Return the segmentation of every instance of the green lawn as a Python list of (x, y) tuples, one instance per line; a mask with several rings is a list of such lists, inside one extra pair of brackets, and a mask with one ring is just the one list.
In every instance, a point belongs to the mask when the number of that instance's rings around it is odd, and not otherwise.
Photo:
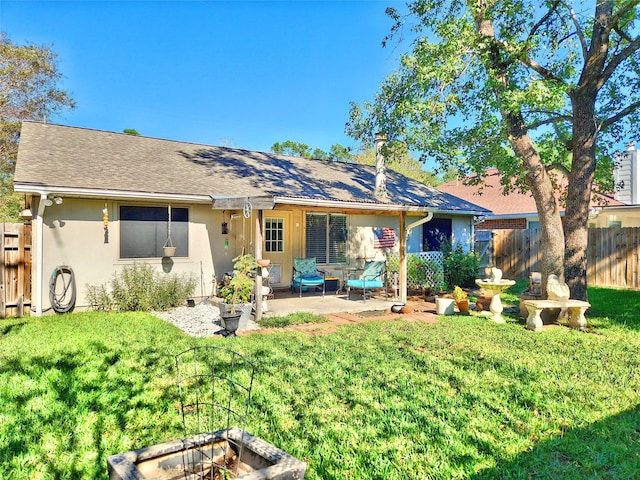
[(317, 336), (286, 332), (222, 339), (193, 339), (152, 315), (137, 313), (120, 314), (91, 312), (36, 318), (0, 320), (0, 479), (106, 479), (106, 456), (182, 437), (173, 355), (198, 344), (228, 346), (253, 360), (257, 366), (247, 430), (308, 462), (307, 479), (442, 479), (460, 478), (549, 479), (638, 479), (640, 463), (640, 292), (591, 288), (590, 332), (584, 333), (557, 326), (537, 334), (524, 329), (522, 320), (512, 319), (502, 326), (474, 316), (443, 317), (437, 325), (403, 321), (371, 322), (341, 328), (337, 333)]

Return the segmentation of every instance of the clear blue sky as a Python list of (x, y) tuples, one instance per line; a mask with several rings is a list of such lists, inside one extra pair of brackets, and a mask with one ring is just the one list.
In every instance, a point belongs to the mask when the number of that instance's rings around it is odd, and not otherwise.
[(381, 48), (381, 42), (393, 23), (384, 13), (387, 6), (402, 7), (403, 2), (366, 0), (358, 1), (143, 1), (58, 1), (0, 0), (0, 27), (15, 44), (32, 43), (49, 46), (59, 54), (60, 69), (65, 78), (62, 85), (77, 102), (77, 108), (49, 122), (118, 132), (131, 127), (147, 136), (265, 151), (276, 141), (294, 140), (327, 151), (333, 143), (356, 146), (344, 133), (350, 101), (362, 102), (373, 97), (384, 77), (396, 67), (401, 49)]

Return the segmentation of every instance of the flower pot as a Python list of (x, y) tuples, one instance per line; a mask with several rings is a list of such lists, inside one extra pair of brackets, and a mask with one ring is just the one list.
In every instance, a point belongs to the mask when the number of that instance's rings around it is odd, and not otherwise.
[(269, 259), (258, 259), (257, 262), (261, 267), (266, 267), (270, 265), (271, 260)]
[(233, 337), (236, 336), (236, 331), (238, 330), (242, 313), (242, 312), (231, 313), (229, 312), (225, 312), (220, 315), (221, 319), (221, 324), (225, 331), (225, 336), (229, 336)]
[(166, 246), (164, 247), (163, 248), (163, 253), (164, 257), (171, 257), (175, 255), (176, 251), (176, 247), (174, 246)]
[(454, 315), (454, 306), (455, 302), (453, 298), (438, 297), (440, 298), (436, 298), (436, 313), (439, 315)]
[(476, 303), (477, 312), (478, 311), (489, 311), (490, 304), (492, 299), (492, 297), (478, 297)]
[(462, 299), (464, 300), (460, 300), (456, 301), (456, 306), (457, 306), (460, 313), (469, 313), (469, 300), (467, 299)]
[[(252, 312), (253, 306), (251, 303), (246, 303), (242, 304), (237, 304), (234, 306), (237, 313), (240, 314), (240, 319), (239, 323), (238, 330), (244, 330), (247, 328), (248, 322)], [(224, 313), (230, 312), (231, 308), (231, 304), (221, 303), (220, 308), (221, 314)]]
[(390, 309), (392, 313), (401, 313), (402, 309), (405, 305), (403, 304), (395, 304), (391, 306)]

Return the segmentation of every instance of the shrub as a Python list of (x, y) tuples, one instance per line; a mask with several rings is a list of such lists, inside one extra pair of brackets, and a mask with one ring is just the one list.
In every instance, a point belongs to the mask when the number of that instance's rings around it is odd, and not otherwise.
[(99, 285), (86, 285), (87, 293), (87, 299), (89, 303), (91, 309), (95, 310), (104, 311), (108, 311), (112, 309), (112, 300), (106, 287), (103, 283)]
[(253, 254), (245, 254), (234, 258), (234, 268), (233, 275), (229, 283), (222, 288), (220, 294), (224, 301), (231, 306), (231, 312), (235, 314), (235, 309), (234, 305), (247, 303), (251, 301), (251, 296), (255, 287), (255, 280), (252, 274), (258, 265)]
[(144, 311), (161, 311), (181, 304), (192, 294), (196, 286), (194, 277), (174, 274), (166, 275), (155, 271), (150, 264), (136, 264), (125, 266), (119, 274), (114, 274), (111, 284), (111, 294), (105, 285), (99, 285), (95, 286), (87, 285), (87, 297), (92, 309), (97, 310)]
[(454, 249), (450, 243), (442, 243), (442, 251), (444, 255), (443, 263), (444, 269), (444, 279), (449, 289), (457, 285), (471, 287), (475, 285), (475, 278), (477, 278), (479, 271), (480, 263), (478, 255), (474, 252), (464, 253), (462, 245), (458, 244)]
[[(438, 262), (426, 260), (416, 254), (412, 253), (407, 255), (407, 284), (408, 288), (421, 289), (432, 289), (440, 292), (444, 287), (444, 278), (442, 272), (442, 268)], [(390, 273), (399, 273), (399, 256), (390, 254), (387, 258), (387, 271)]]

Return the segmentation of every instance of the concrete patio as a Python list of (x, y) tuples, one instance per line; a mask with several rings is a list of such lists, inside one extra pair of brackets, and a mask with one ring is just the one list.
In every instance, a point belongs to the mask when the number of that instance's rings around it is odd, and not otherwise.
[(385, 299), (384, 295), (378, 294), (364, 302), (360, 296), (352, 294), (352, 300), (348, 299), (345, 293), (328, 292), (324, 296), (319, 292), (304, 292), (301, 299), (298, 293), (292, 294), (289, 290), (275, 291), (274, 298), (267, 301), (269, 311), (263, 312), (263, 316), (281, 316), (297, 312), (305, 312), (323, 315), (335, 313), (355, 313), (367, 311), (384, 311), (400, 301), (394, 301), (392, 297)]

